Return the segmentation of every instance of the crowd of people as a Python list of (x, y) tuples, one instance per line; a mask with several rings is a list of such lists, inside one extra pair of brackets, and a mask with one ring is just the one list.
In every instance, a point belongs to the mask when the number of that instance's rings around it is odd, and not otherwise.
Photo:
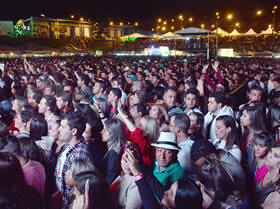
[(280, 209), (280, 65), (277, 60), (257, 58), (249, 59), (230, 59), (208, 60), (204, 57), (175, 57), (163, 58), (159, 57), (73, 56), (72, 57), (20, 58), (1, 59), (0, 88), (0, 208), (11, 209), (67, 209), (112, 209), (116, 208), (135, 209), (153, 209), (162, 208), (185, 209), (238, 209), (245, 208)]
[(276, 34), (274, 35), (265, 35), (251, 36), (249, 35), (245, 36), (225, 37), (219, 39), (219, 41), (220, 47), (227, 48), (233, 48), (235, 51), (240, 52), (249, 52), (247, 51), (256, 52), (263, 52), (268, 51), (276, 53), (279, 53), (280, 36)]
[(185, 40), (181, 39), (175, 40), (152, 40), (145, 38), (136, 39), (134, 42), (130, 41), (122, 42), (118, 44), (114, 47), (114, 50), (123, 51), (136, 51), (143, 50), (146, 48), (156, 47), (163, 46), (167, 46), (171, 49), (184, 50), (186, 50), (186, 45)]
[[(218, 40), (218, 44), (220, 48), (233, 48), (235, 52), (240, 53), (246, 53), (250, 52), (255, 53), (261, 53), (269, 51), (269, 52), (278, 53), (280, 52), (279, 44), (280, 46), (280, 36), (275, 34), (276, 35), (264, 35), (252, 36), (248, 35), (236, 36), (219, 36)], [(163, 40), (160, 39), (156, 40), (152, 40), (145, 38), (136, 39), (135, 41), (122, 42), (118, 44), (114, 48), (114, 50), (125, 51), (136, 51), (143, 50), (146, 48), (156, 47), (163, 46), (167, 46), (173, 50), (175, 49), (184, 51), (188, 49), (189, 50), (197, 50), (202, 49), (206, 50), (207, 48), (208, 36), (203, 36), (198, 39), (198, 37), (191, 38), (185, 39), (181, 39), (173, 40), (175, 39)], [(215, 50), (216, 46), (216, 39), (215, 35), (211, 35), (209, 39), (210, 45), (210, 50)]]

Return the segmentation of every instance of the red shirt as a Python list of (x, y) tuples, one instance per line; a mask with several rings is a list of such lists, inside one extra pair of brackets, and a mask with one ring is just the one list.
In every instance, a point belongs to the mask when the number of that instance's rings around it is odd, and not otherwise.
[(149, 167), (152, 165), (153, 165), (155, 157), (155, 151), (153, 147), (151, 145), (151, 141), (145, 136), (143, 131), (141, 129), (137, 128), (133, 131), (131, 132), (125, 125), (127, 139), (137, 144), (140, 150), (144, 163)]

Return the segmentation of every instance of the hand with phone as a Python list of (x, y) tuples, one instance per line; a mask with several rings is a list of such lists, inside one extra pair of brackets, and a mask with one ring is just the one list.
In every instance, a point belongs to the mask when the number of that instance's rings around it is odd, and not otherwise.
[(127, 148), (124, 154), (125, 155), (125, 159), (130, 170), (133, 175), (135, 176), (140, 173), (141, 173), (141, 171), (139, 167), (139, 162), (138, 160), (133, 153), (133, 149), (132, 151), (129, 147), (128, 150)]

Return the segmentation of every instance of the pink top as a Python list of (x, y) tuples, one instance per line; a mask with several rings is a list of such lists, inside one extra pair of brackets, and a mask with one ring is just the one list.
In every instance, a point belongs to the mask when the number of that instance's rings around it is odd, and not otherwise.
[(34, 188), (39, 192), (41, 196), (44, 196), (45, 192), (45, 187), (46, 175), (45, 170), (41, 163), (31, 160), (29, 160), (26, 164), (22, 166), (23, 173), (26, 181), (28, 185), (32, 186)]
[(264, 178), (269, 171), (269, 168), (265, 165), (261, 167), (257, 170), (256, 175), (254, 179), (254, 181), (255, 185), (259, 184), (261, 181), (261, 188), (263, 188), (263, 182)]

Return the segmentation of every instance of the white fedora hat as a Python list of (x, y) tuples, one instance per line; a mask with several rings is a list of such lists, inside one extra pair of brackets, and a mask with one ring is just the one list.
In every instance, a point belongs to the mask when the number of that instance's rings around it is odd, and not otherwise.
[(159, 137), (157, 143), (150, 144), (153, 145), (151, 146), (162, 148), (173, 150), (179, 150), (180, 148), (177, 143), (177, 138), (175, 134), (171, 132), (161, 132)]

